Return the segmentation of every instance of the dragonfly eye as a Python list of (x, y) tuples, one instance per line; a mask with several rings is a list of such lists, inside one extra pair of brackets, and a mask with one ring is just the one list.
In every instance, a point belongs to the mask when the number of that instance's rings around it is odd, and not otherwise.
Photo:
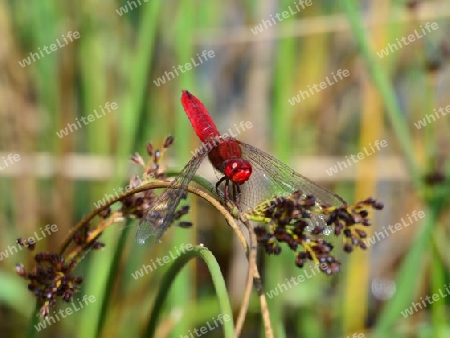
[(240, 159), (234, 159), (227, 162), (225, 166), (225, 170), (224, 172), (226, 177), (230, 179), (232, 182), (240, 185), (247, 181), (250, 177), (252, 172), (252, 167), (250, 163), (246, 160)]

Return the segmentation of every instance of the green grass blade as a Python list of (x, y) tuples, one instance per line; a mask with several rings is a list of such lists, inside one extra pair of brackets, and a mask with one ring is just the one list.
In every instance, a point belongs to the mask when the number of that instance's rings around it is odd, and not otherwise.
[(364, 59), (367, 67), (374, 83), (377, 88), (386, 108), (386, 112), (396, 136), (414, 183), (419, 192), (422, 191), (421, 174), (420, 169), (415, 158), (412, 139), (406, 123), (395, 95), (395, 91), (375, 54), (370, 48), (369, 41), (366, 31), (363, 25), (362, 15), (356, 11), (356, 4), (360, 1), (348, 0), (342, 0), (342, 6), (346, 12), (349, 22), (357, 44)]
[(192, 248), (190, 251), (184, 252), (178, 257), (176, 259), (164, 276), (160, 284), (161, 286), (151, 313), (151, 316), (145, 331), (144, 337), (153, 337), (156, 330), (159, 317), (162, 313), (164, 302), (168, 295), (170, 289), (177, 276), (185, 265), (193, 258), (201, 258), (206, 264), (211, 275), (220, 307), (221, 313), (224, 316), (228, 315), (231, 320), (225, 320), (223, 324), (223, 330), (226, 338), (232, 337), (234, 329), (233, 324), (233, 314), (228, 295), (224, 279), (220, 267), (212, 253), (207, 248), (198, 246)]

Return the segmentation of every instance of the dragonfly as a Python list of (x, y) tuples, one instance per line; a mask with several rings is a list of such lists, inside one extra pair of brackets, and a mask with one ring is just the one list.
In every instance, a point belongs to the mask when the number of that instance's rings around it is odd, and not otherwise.
[[(260, 149), (231, 137), (221, 135), (203, 103), (187, 90), (183, 90), (181, 98), (182, 105), (193, 128), (203, 145), (200, 151), (196, 153), (166, 189), (145, 212), (138, 226), (136, 237), (138, 243), (143, 244), (150, 238), (159, 241), (174, 220), (175, 211), (182, 197), (186, 195), (188, 186), (202, 162), (207, 157), (219, 176), (216, 186), (217, 192), (223, 184), (223, 193), (219, 194), (226, 201), (234, 201), (242, 212), (250, 211), (264, 201), (272, 199), (276, 196), (289, 196), (300, 189), (305, 195), (314, 195), (317, 202), (323, 205), (341, 206), (347, 204), (341, 197), (298, 173), (285, 164)], [(322, 225), (327, 225), (323, 215), (312, 213), (311, 219)]]

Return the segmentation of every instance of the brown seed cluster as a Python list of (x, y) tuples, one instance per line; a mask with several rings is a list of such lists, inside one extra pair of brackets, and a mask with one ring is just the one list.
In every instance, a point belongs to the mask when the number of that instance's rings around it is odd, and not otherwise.
[(83, 281), (81, 276), (76, 277), (72, 274), (73, 270), (77, 264), (77, 260), (73, 259), (67, 262), (65, 258), (55, 253), (41, 252), (35, 255), (34, 259), (36, 263), (36, 268), (31, 272), (26, 271), (22, 264), (16, 264), (16, 273), (23, 278), (29, 281), (28, 288), (39, 300), (43, 302), (40, 313), (41, 317), (47, 317), (50, 311), (50, 307), (55, 306), (57, 297), (61, 297), (63, 301), (67, 302), (71, 301), (75, 292), (79, 290), (80, 285)]
[(445, 173), (444, 173), (441, 171), (434, 171), (425, 175), (424, 180), (426, 184), (431, 186), (434, 185), (440, 185), (445, 183), (447, 178), (446, 179)]
[[(104, 247), (104, 243), (99, 242), (98, 239), (106, 228), (113, 224), (118, 220), (131, 217), (136, 218), (143, 218), (146, 209), (156, 200), (157, 196), (153, 190), (146, 190), (126, 197), (120, 200), (121, 206), (114, 212), (111, 207), (101, 208), (97, 215), (100, 219), (99, 223), (91, 229), (91, 222), (84, 224), (71, 236), (72, 250), (66, 255), (49, 252), (40, 252), (34, 256), (35, 266), (33, 270), (27, 271), (21, 263), (16, 266), (17, 274), (28, 281), (28, 288), (36, 297), (39, 301), (43, 302), (40, 312), (41, 318), (49, 315), (51, 307), (55, 306), (57, 298), (61, 297), (63, 301), (70, 302), (82, 282), (82, 277), (74, 277), (73, 271), (83, 257), (93, 249), (100, 249)], [(151, 180), (164, 180), (164, 171), (160, 169), (159, 164), (165, 152), (173, 142), (173, 137), (168, 137), (165, 141), (161, 150), (155, 149), (150, 142), (146, 147), (150, 160), (146, 164), (140, 155), (135, 154), (130, 158), (133, 162), (142, 166), (144, 180), (134, 176), (130, 181), (127, 190), (135, 189)], [(177, 220), (189, 212), (189, 206), (182, 206), (177, 211), (173, 220)], [(31, 250), (35, 247), (23, 239), (19, 239), (18, 243)], [(191, 222), (181, 222), (177, 225), (186, 228), (192, 226)]]
[[(160, 163), (164, 155), (168, 149), (173, 143), (174, 139), (172, 136), (168, 136), (164, 142), (161, 150), (154, 147), (152, 143), (148, 142), (146, 145), (146, 150), (150, 158), (147, 164), (142, 157), (137, 153), (131, 156), (131, 161), (141, 166), (142, 166), (144, 174), (144, 180), (142, 180), (137, 176), (131, 179), (126, 189), (129, 190), (137, 188), (149, 180), (165, 180), (165, 175), (164, 170), (161, 170)], [(120, 210), (123, 216), (133, 216), (136, 218), (142, 218), (145, 212), (150, 206), (156, 200), (157, 196), (153, 189), (141, 192), (128, 196), (121, 200), (122, 206)], [(180, 214), (180, 215), (177, 219), (179, 218), (184, 214)]]
[[(120, 201), (122, 204), (120, 210), (123, 216), (128, 216), (132, 215), (136, 218), (142, 218), (145, 212), (150, 205), (155, 201), (157, 196), (153, 190), (147, 190), (126, 197)], [(130, 186), (132, 186), (132, 189), (139, 187), (141, 183), (140, 179), (136, 177), (130, 181)]]
[[(150, 159), (146, 164), (144, 160), (138, 153), (132, 155), (131, 160), (135, 163), (143, 167), (144, 175), (145, 179), (158, 180), (165, 180), (165, 173), (160, 167), (160, 162), (168, 149), (174, 143), (174, 138), (170, 135), (164, 142), (161, 150), (154, 147), (150, 142), (145, 146)], [(136, 218), (143, 218), (146, 210), (151, 206), (158, 197), (154, 190), (148, 190), (128, 196), (121, 200), (122, 206), (120, 210), (123, 216), (133, 216)], [(138, 177), (135, 177), (130, 180), (129, 188), (133, 189), (138, 187), (147, 182), (142, 180)], [(189, 212), (189, 206), (183, 206), (177, 210), (173, 219), (177, 220)], [(192, 226), (192, 223), (188, 222), (179, 222), (177, 225), (184, 228), (188, 228)], [(187, 193), (181, 198), (186, 199), (187, 197)]]
[(72, 238), (73, 243), (75, 243), (77, 247), (88, 249), (95, 249), (97, 250), (102, 248), (106, 245), (103, 243), (98, 241), (98, 239), (101, 234), (100, 234), (93, 239), (90, 239), (92, 231), (90, 229), (90, 223), (86, 223), (81, 229), (74, 233), (74, 234)]
[(135, 163), (142, 166), (144, 169), (144, 174), (160, 180), (164, 179), (164, 172), (160, 170), (160, 161), (162, 160), (163, 156), (168, 149), (173, 143), (175, 139), (171, 136), (168, 136), (165, 140), (163, 144), (162, 149), (155, 149), (152, 143), (148, 142), (146, 145), (146, 151), (150, 158), (150, 160), (146, 163), (140, 155), (136, 153), (132, 155), (131, 160)]
[(37, 242), (30, 242), (27, 240), (22, 238), (18, 238), (16, 242), (20, 245), (29, 249), (27, 250), (33, 251), (35, 249), (36, 243)]
[(301, 269), (307, 261), (311, 261), (320, 264), (321, 270), (328, 275), (340, 272), (340, 262), (330, 254), (334, 246), (321, 237), (327, 226), (331, 226), (336, 236), (343, 234), (345, 238), (344, 247), (345, 252), (352, 252), (354, 247), (367, 248), (363, 240), (366, 236), (365, 231), (355, 227), (359, 224), (363, 226), (371, 226), (368, 219), (369, 213), (366, 209), (370, 208), (381, 210), (384, 206), (371, 197), (352, 206), (340, 206), (342, 207), (319, 205), (313, 195), (304, 196), (300, 190), (287, 197), (277, 198), (266, 203), (259, 215), (259, 221), (266, 224), (254, 228), (258, 243), (269, 254), (280, 255), (283, 244), (295, 253), (295, 265)]

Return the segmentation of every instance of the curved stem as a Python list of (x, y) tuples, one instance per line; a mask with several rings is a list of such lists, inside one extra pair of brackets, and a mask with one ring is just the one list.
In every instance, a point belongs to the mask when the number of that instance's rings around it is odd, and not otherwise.
[[(257, 287), (258, 293), (260, 297), (261, 307), (264, 321), (268, 338), (273, 336), (270, 323), (270, 318), (267, 306), (261, 285), (261, 281), (256, 262), (256, 236), (252, 230), (248, 221), (245, 217), (241, 219), (247, 227), (250, 237), (250, 251), (244, 235), (236, 220), (230, 212), (215, 197), (210, 195), (211, 190), (208, 193), (200, 189), (188, 185), (188, 191), (204, 199), (214, 206), (225, 218), (237, 236), (249, 260), (249, 265), (247, 281), (244, 294), (244, 298), (241, 306), (237, 320), (236, 331), (235, 337), (238, 337), (242, 329), (248, 308), (253, 282)], [(150, 182), (119, 195), (105, 205), (96, 209), (87, 215), (72, 229), (67, 237), (63, 242), (60, 249), (60, 255), (67, 249), (74, 234), (89, 222), (102, 211), (126, 197), (137, 193), (151, 189), (166, 188), (170, 185), (170, 182)], [(91, 233), (98, 235), (107, 227), (105, 226), (100, 229), (94, 229)], [(89, 246), (90, 241), (88, 240), (86, 245)]]
[[(223, 320), (222, 322), (225, 337), (232, 337), (233, 333), (233, 315), (224, 279), (219, 266), (215, 258), (207, 248), (202, 246), (195, 246), (193, 249), (187, 252), (183, 252), (180, 256), (176, 258), (174, 262), (164, 276), (161, 282), (161, 288), (158, 293), (154, 306), (152, 310), (152, 315), (145, 331), (144, 337), (152, 337), (156, 330), (156, 326), (163, 307), (164, 301), (167, 296), (171, 286), (177, 275), (190, 259), (197, 257), (202, 258), (207, 265), (211, 275), (216, 291)], [(227, 320), (225, 316), (227, 316), (231, 319)]]
[[(244, 293), (243, 298), (237, 319), (236, 318), (236, 323), (234, 336), (235, 338), (239, 337), (243, 327), (248, 309), (251, 295), (251, 292), (253, 288), (253, 271), (251, 261), (249, 258), (249, 264), (247, 274), (247, 278)], [(251, 248), (250, 251), (251, 253)]]
[[(87, 215), (71, 230), (66, 238), (63, 242), (59, 251), (61, 255), (67, 248), (74, 234), (78, 231), (102, 211), (106, 209), (113, 204), (128, 196), (151, 189), (166, 188), (170, 185), (170, 182), (150, 182), (121, 194), (107, 203), (106, 205), (96, 209)], [(248, 247), (244, 236), (240, 228), (233, 217), (224, 206), (212, 196), (200, 189), (188, 185), (188, 191), (204, 199), (214, 206), (225, 218), (238, 237), (247, 255), (248, 252)]]
[(248, 269), (246, 286), (242, 303), (236, 322), (235, 333), (234, 338), (239, 337), (245, 321), (246, 314), (248, 310), (252, 287), (254, 282), (260, 301), (261, 311), (265, 329), (266, 337), (273, 338), (273, 330), (271, 324), (269, 308), (263, 290), (261, 279), (258, 269), (257, 262), (257, 239), (255, 234), (248, 219), (245, 215), (239, 214), (241, 222), (245, 224), (249, 232), (250, 244), (248, 255), (249, 264)]
[[(265, 296), (260, 275), (256, 263), (257, 247), (257, 243), (256, 234), (252, 231), (250, 231), (250, 236), (251, 250), (252, 254), (250, 254), (250, 258), (254, 261), (253, 275), (253, 279), (256, 290), (260, 300), (261, 311), (263, 319), (265, 329), (266, 337), (269, 338), (274, 338), (273, 329), (271, 323), (269, 308)], [(246, 225), (249, 223), (248, 220)], [(252, 255), (254, 258), (252, 259)]]
[(115, 276), (117, 276), (120, 272), (120, 263), (123, 252), (124, 247), (129, 235), (131, 229), (125, 228), (121, 235), (120, 235), (115, 248), (112, 260), (104, 288), (100, 310), (100, 313), (98, 317), (96, 332), (96, 337), (102, 337), (102, 331), (105, 325), (110, 305), (113, 300), (112, 294), (116, 280)]

